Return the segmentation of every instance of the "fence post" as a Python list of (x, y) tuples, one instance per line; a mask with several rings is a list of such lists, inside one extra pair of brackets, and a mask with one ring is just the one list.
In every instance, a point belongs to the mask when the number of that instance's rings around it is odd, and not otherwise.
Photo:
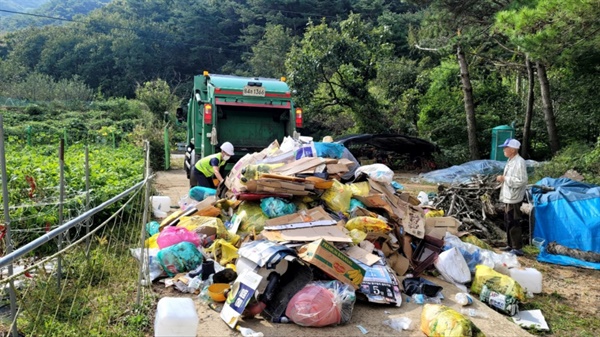
[(164, 169), (169, 171), (170, 165), (170, 149), (169, 138), (168, 122), (166, 126), (165, 124), (164, 132), (164, 136), (165, 154), (165, 165)]
[(63, 129), (63, 139), (64, 143), (63, 147), (69, 146), (67, 144), (67, 130), (65, 129)]
[[(145, 266), (145, 256), (146, 252), (144, 243), (145, 241), (146, 232), (145, 225), (148, 221), (149, 198), (150, 190), (150, 183), (149, 179), (150, 175), (150, 145), (148, 141), (144, 141), (145, 155), (145, 178), (143, 208), (143, 213), (140, 236), (140, 265), (138, 279), (136, 304), (139, 306), (141, 303), (141, 288), (143, 283), (142, 279), (147, 277), (143, 272)], [(149, 277), (148, 278), (148, 282), (150, 282)]]
[[(64, 154), (65, 140), (61, 139), (59, 147), (59, 181), (60, 197), (59, 201), (58, 222), (58, 227), (62, 226), (63, 222), (63, 213), (64, 191)], [(62, 275), (62, 255), (58, 255), (57, 260), (57, 284), (60, 292), (60, 286)], [(61, 233), (58, 237), (58, 251), (62, 250), (62, 244), (63, 234)]]
[[(10, 254), (13, 249), (12, 245), (9, 209), (8, 181), (6, 165), (3, 122), (3, 115), (0, 113), (0, 162), (2, 178), (3, 207), (4, 217), (4, 224), (6, 235), (6, 253)], [(13, 337), (18, 337), (17, 322), (17, 315), (16, 294), (14, 286), (14, 282), (11, 278), (9, 282), (9, 288), (8, 290), (10, 299), (11, 317), (12, 322), (11, 327), (11, 332)], [(8, 275), (9, 277), (13, 275), (13, 266), (11, 262), (8, 266)]]
[[(89, 148), (87, 144), (85, 146), (85, 170), (86, 192), (86, 200), (85, 209), (86, 213), (89, 209), (90, 201), (90, 181), (89, 158)], [(86, 257), (89, 258), (90, 239), (88, 235), (92, 224), (92, 218), (88, 218), (86, 221)]]
[(31, 146), (32, 144), (32, 128), (29, 124), (26, 129), (27, 141), (28, 146)]

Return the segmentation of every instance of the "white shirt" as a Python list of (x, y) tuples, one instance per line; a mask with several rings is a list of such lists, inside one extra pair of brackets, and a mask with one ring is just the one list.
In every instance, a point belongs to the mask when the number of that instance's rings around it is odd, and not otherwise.
[(513, 204), (521, 202), (524, 198), (526, 187), (528, 180), (525, 160), (517, 154), (513, 158), (508, 160), (503, 172), (504, 180), (500, 192), (500, 201), (507, 204)]

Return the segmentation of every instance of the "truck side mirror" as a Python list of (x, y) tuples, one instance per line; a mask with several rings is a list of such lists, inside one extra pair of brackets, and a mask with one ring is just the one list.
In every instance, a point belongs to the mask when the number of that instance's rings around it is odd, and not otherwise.
[(187, 112), (184, 111), (183, 108), (179, 107), (176, 110), (176, 114), (177, 120), (181, 123), (186, 121), (187, 119)]

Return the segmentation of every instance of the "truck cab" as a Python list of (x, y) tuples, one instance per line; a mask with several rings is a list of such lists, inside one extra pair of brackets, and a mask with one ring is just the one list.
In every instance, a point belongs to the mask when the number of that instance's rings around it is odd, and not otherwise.
[(228, 171), (245, 154), (261, 151), (275, 140), (281, 140), (286, 136), (292, 136), (297, 128), (302, 128), (302, 110), (294, 106), (291, 90), (283, 78), (279, 79), (256, 77), (243, 77), (227, 75), (210, 74), (206, 71), (201, 75), (195, 76), (193, 90), (187, 109), (187, 142), (185, 167), (191, 186), (195, 186), (191, 172), (196, 161), (203, 157), (219, 152), (221, 143), (230, 142), (235, 146), (235, 156), (230, 159), (224, 170)]

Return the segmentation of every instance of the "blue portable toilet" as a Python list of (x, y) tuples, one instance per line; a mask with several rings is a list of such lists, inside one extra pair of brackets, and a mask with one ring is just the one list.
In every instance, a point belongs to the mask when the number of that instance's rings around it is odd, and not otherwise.
[(507, 125), (503, 125), (492, 128), (491, 154), (491, 158), (489, 159), (501, 161), (506, 161), (509, 159), (504, 156), (502, 148), (497, 147), (503, 144), (506, 140), (510, 138), (514, 138), (515, 133), (515, 129), (511, 126)]

